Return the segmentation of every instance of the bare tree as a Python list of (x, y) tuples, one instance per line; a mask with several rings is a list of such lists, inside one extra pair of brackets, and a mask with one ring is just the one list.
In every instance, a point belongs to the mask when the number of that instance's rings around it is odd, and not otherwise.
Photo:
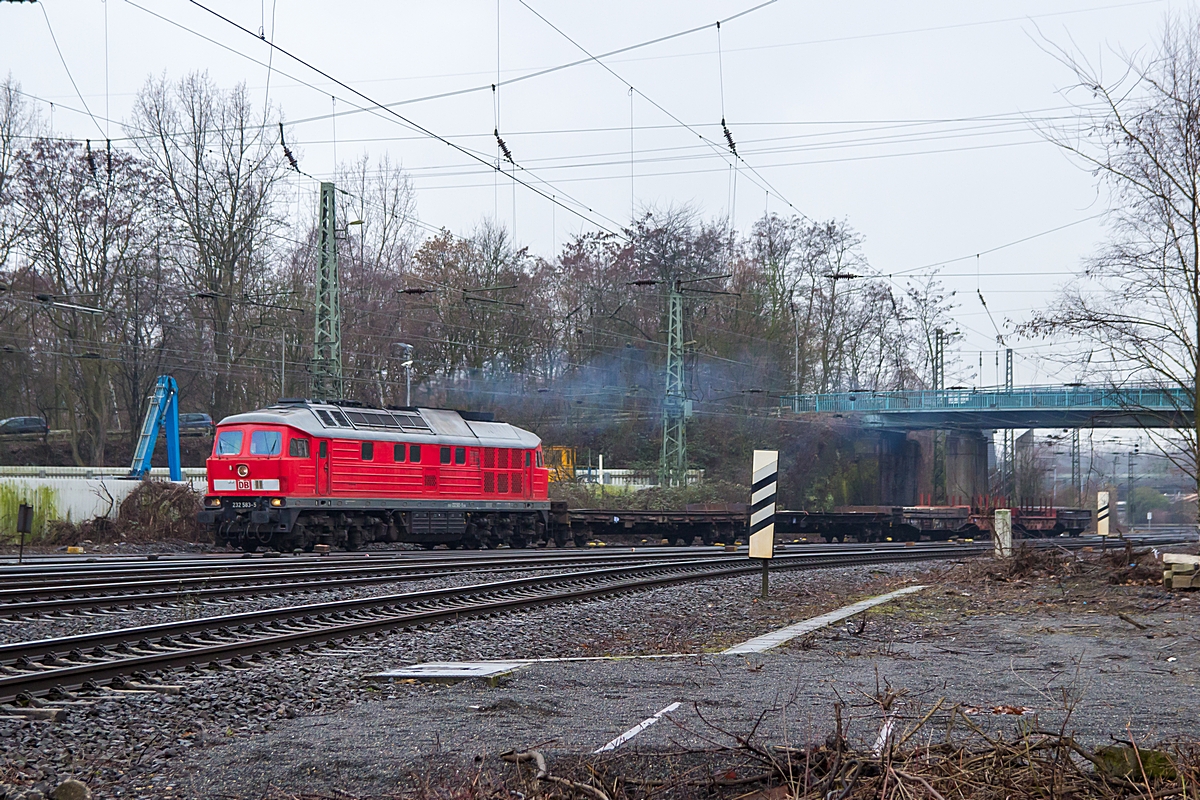
[(13, 189), (12, 184), (17, 164), (18, 152), (23, 140), (36, 131), (37, 115), (25, 100), (18, 83), (14, 81), (11, 74), (0, 85), (0, 271), (6, 268), (8, 258), (24, 229), (20, 208), (13, 200)]
[(59, 387), (69, 409), (66, 418), (71, 434), (72, 455), (78, 464), (103, 465), (108, 435), (115, 411), (113, 376), (119, 353), (114, 341), (115, 319), (128, 309), (123, 308), (121, 291), (138, 269), (154, 237), (153, 223), (163, 211), (157, 178), (129, 154), (110, 150), (97, 152), (78, 143), (38, 140), (21, 152), (14, 188), (15, 201), (23, 210), (29, 226), (22, 246), (30, 262), (29, 269), (47, 289), (37, 294), (57, 339), (48, 345), (59, 362)]
[(170, 211), (189, 249), (178, 265), (196, 302), (190, 305), (198, 326), (208, 334), (211, 359), (211, 409), (217, 417), (232, 411), (247, 398), (237, 375), (241, 362), (252, 353), (256, 331), (264, 324), (264, 299), (276, 286), (278, 271), (271, 266), (277, 243), (272, 237), (282, 225), (275, 208), (277, 189), (283, 175), (282, 152), (276, 137), (277, 123), (256, 116), (244, 84), (224, 92), (204, 73), (193, 73), (172, 84), (163, 79), (149, 79), (139, 94), (127, 130), (139, 152), (161, 176), (173, 199)]
[[(1054, 55), (1073, 71), (1086, 103), (1078, 105), (1079, 123), (1076, 127), (1049, 129), (1044, 134), (1094, 172), (1110, 196), (1110, 242), (1089, 264), (1084, 276), (1065, 290), (1055, 303), (1018, 329), (1026, 335), (1069, 336), (1083, 342), (1077, 357), (1093, 371), (1107, 369), (1110, 381), (1138, 380), (1180, 389), (1187, 399), (1182, 409), (1193, 422), (1200, 411), (1197, 370), (1200, 351), (1200, 20), (1193, 16), (1168, 17), (1159, 43), (1151, 52), (1120, 56), (1121, 75), (1111, 80), (1085, 58), (1057, 48)], [(1165, 455), (1199, 482), (1195, 427), (1181, 431), (1187, 445), (1181, 452), (1176, 438), (1151, 432)]]

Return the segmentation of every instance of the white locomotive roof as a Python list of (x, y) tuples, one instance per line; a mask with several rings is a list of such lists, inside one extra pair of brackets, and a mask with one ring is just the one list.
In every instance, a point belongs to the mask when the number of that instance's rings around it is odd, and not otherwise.
[(533, 449), (540, 445), (541, 439), (531, 432), (503, 422), (487, 422), (465, 419), (455, 410), (420, 408), (396, 410), (336, 406), (322, 403), (298, 404), (292, 405), (278, 405), (250, 412), (228, 416), (220, 421), (219, 425), (262, 424), (287, 425), (319, 438), (347, 438), (421, 443)]

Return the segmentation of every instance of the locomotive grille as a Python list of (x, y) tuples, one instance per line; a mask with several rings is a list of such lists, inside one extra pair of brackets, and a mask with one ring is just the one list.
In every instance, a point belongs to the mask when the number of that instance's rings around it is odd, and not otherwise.
[(495, 448), (485, 448), (483, 452), (483, 466), (487, 469), (495, 469), (496, 453)]
[(497, 449), (497, 468), (502, 469), (508, 469), (509, 465), (509, 451), (506, 449)]
[(484, 493), (490, 494), (495, 492), (495, 474), (490, 472), (485, 472), (483, 480), (483, 489)]
[(511, 482), (512, 484), (512, 494), (521, 494), (523, 491), (522, 473), (513, 473)]
[(509, 475), (506, 473), (497, 474), (497, 492), (501, 494), (505, 494), (509, 493)]

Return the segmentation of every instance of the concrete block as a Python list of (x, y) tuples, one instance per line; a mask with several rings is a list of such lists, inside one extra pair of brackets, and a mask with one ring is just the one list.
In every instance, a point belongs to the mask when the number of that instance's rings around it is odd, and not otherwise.
[(368, 680), (386, 682), (413, 680), (422, 682), (451, 684), (467, 680), (480, 679), (493, 686), (497, 685), (504, 679), (520, 668), (528, 665), (530, 661), (495, 661), (491, 662), (434, 662), (413, 665), (366, 676)]

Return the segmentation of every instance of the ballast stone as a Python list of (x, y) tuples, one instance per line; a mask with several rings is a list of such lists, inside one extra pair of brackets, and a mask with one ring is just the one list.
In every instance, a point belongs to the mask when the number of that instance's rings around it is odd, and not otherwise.
[(58, 785), (54, 790), (52, 794), (52, 800), (92, 800), (92, 794), (87, 785), (75, 778), (69, 778)]

